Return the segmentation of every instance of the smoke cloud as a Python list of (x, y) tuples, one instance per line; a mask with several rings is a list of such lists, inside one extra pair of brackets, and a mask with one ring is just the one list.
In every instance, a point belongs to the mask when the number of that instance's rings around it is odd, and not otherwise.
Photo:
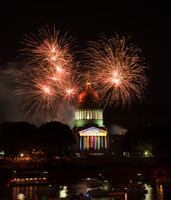
[[(18, 70), (19, 66), (17, 66), (17, 63), (8, 63), (8, 65), (4, 67), (5, 66), (1, 66), (0, 75), (0, 123), (4, 121), (26, 121), (30, 123), (37, 125), (35, 126), (39, 126), (42, 124), (47, 122), (47, 116), (39, 117), (41, 116), (34, 117), (34, 113), (32, 111), (30, 114), (26, 115), (26, 111), (23, 110), (19, 108), (20, 96), (16, 95), (14, 91), (15, 91), (14, 83), (15, 79), (19, 76)], [(66, 105), (68, 106), (63, 106), (64, 108), (60, 110), (60, 109), (56, 111), (56, 115), (51, 116), (48, 121), (60, 121), (60, 122), (68, 125), (72, 128), (74, 125), (74, 119), (75, 107), (72, 105)]]

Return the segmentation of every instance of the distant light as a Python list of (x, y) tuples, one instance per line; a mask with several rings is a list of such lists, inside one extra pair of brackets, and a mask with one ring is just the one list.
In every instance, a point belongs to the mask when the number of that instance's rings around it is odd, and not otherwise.
[(22, 157), (25, 155), (22, 153), (19, 155)]
[(91, 195), (87, 194), (86, 193), (86, 197), (89, 197)]
[(2, 151), (1, 150), (0, 155), (5, 155), (5, 153), (6, 152)]
[(107, 190), (108, 190), (108, 186), (104, 186), (104, 189)]

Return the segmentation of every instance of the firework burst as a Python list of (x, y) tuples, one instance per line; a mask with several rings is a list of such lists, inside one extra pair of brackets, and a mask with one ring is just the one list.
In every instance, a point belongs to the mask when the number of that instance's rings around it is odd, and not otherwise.
[(67, 37), (67, 33), (60, 37), (60, 31), (56, 30), (55, 26), (50, 27), (49, 26), (45, 27), (43, 27), (39, 29), (37, 34), (36, 35), (32, 34), (26, 35), (24, 40), (23, 41), (25, 48), (21, 49), (21, 55), (24, 56), (25, 66), (30, 66), (34, 65), (40, 68), (48, 68), (48, 70), (53, 70), (51, 71), (58, 69), (58, 70), (62, 69), (64, 73), (65, 72), (70, 71), (72, 66), (71, 64), (73, 61), (74, 55), (73, 51), (71, 54), (71, 47), (72, 47), (74, 43), (74, 39), (71, 38), (73, 37)]
[(29, 34), (30, 36), (27, 35), (24, 41), (25, 48), (21, 50), (21, 53), (24, 58), (24, 67), (20, 72), (20, 76), (16, 81), (17, 85), (16, 90), (16, 94), (21, 96), (20, 107), (27, 110), (27, 114), (34, 112), (34, 119), (39, 116), (43, 119), (45, 115), (48, 121), (53, 116), (61, 117), (60, 116), (64, 106), (69, 103), (74, 101), (79, 92), (80, 87), (82, 84), (80, 76), (77, 72), (78, 67), (78, 63), (74, 62), (74, 53), (71, 53), (71, 48), (73, 40), (69, 36), (67, 39), (66, 33), (63, 37), (59, 37), (59, 30), (56, 30), (54, 26), (53, 27), (41, 28), (39, 31), (38, 35)]
[(90, 42), (87, 53), (90, 59), (89, 70), (94, 81), (94, 88), (99, 95), (104, 105), (104, 106), (109, 105), (109, 106), (113, 104), (117, 105), (121, 103), (123, 106), (127, 103), (129, 104), (137, 98), (141, 101), (143, 99), (147, 84), (148, 80), (145, 74), (145, 71), (148, 67), (144, 62), (143, 58), (139, 56), (141, 50), (132, 44), (128, 45), (126, 44), (127, 40), (123, 37), (120, 39), (118, 35), (115, 32), (115, 36), (108, 39), (104, 34), (98, 42)]
[(19, 104), (22, 109), (27, 110), (26, 115), (34, 111), (34, 119), (39, 116), (43, 117), (45, 111), (47, 114), (47, 119), (49, 119), (49, 111), (52, 110), (56, 109), (56, 105), (55, 103), (59, 97), (57, 96), (56, 92), (52, 86), (51, 82), (47, 81), (49, 80), (43, 75), (38, 68), (35, 67), (31, 69), (29, 68), (25, 68), (20, 71), (18, 79), (15, 82), (17, 83), (16, 92), (17, 95), (20, 95), (21, 99), (20, 103)]

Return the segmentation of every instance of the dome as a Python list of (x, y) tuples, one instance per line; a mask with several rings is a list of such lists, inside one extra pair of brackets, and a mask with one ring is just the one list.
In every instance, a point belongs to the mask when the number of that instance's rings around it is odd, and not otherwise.
[(86, 83), (86, 90), (84, 91), (79, 95), (77, 107), (79, 109), (88, 109), (86, 108), (100, 109), (100, 100), (98, 94), (95, 92), (93, 90), (91, 86), (91, 83), (88, 76), (88, 79)]

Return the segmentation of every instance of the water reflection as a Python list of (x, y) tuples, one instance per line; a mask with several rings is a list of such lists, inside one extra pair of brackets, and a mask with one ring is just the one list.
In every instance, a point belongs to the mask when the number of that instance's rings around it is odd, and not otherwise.
[[(90, 190), (95, 189), (95, 187), (93, 188), (88, 187), (87, 180), (88, 179), (81, 179), (83, 180), (79, 180), (72, 184), (60, 185), (54, 187), (58, 188), (57, 190), (53, 190), (54, 185), (53, 187), (52, 185), (52, 189), (48, 194), (46, 189), (45, 191), (41, 193), (37, 193), (37, 186), (28, 186), (14, 187), (10, 188), (11, 194), (11, 200), (40, 200), (47, 199), (45, 200), (61, 198), (66, 198), (68, 194), (69, 194), (73, 193), (78, 194), (82, 193), (85, 197)], [(116, 199), (125, 200), (166, 200), (168, 199), (164, 199), (164, 192), (168, 191), (165, 191), (165, 187), (161, 185), (155, 184), (152, 181), (152, 184), (144, 184), (145, 188), (148, 192), (147, 193), (142, 195), (143, 196), (136, 196), (135, 194), (131, 195), (126, 193), (124, 193), (121, 195), (115, 193), (107, 196), (101, 197), (93, 197), (92, 200), (118, 200)], [(96, 187), (96, 189), (98, 188), (107, 191), (116, 191), (118, 187), (119, 188), (123, 187), (123, 185), (122, 180), (117, 186), (117, 178), (116, 180), (104, 181), (103, 184), (98, 187)], [(54, 192), (50, 192), (52, 191), (56, 191)]]
[(63, 186), (63, 189), (59, 191), (59, 197), (62, 198), (66, 198), (67, 197), (67, 193), (68, 189), (67, 191), (67, 186)]
[(17, 196), (17, 199), (20, 200), (24, 200), (25, 199), (25, 195), (21, 193), (20, 192)]
[(161, 185), (156, 184), (156, 190), (157, 200), (164, 200), (163, 186)]
[(145, 195), (145, 200), (152, 200), (153, 193), (152, 186), (148, 184), (144, 184), (145, 188), (146, 188), (147, 192)]
[(17, 200), (15, 199), (22, 200), (27, 199), (34, 200), (38, 200), (36, 193), (37, 187), (38, 186), (23, 186), (19, 187), (13, 187), (11, 188), (12, 192), (12, 200)]

